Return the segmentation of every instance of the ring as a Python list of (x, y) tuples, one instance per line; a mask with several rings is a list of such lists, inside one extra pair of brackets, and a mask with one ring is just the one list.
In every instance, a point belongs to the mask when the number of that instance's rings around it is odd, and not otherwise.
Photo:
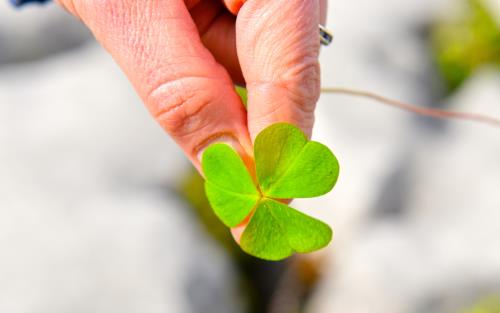
[(321, 45), (328, 46), (333, 40), (333, 34), (323, 26), (324, 25), (319, 24), (319, 33), (320, 41)]

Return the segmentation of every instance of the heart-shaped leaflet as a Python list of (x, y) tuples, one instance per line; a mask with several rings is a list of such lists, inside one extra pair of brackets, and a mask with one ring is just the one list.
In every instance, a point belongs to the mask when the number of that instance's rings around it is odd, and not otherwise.
[(240, 244), (243, 250), (252, 255), (269, 260), (279, 260), (287, 257), (296, 252), (303, 253), (315, 251), (325, 246), (331, 241), (332, 232), (329, 226), (282, 203), (277, 199), (307, 198), (325, 194), (333, 188), (338, 177), (339, 167), (337, 159), (327, 147), (317, 142), (309, 141), (300, 129), (290, 124), (278, 123), (263, 130), (256, 138), (254, 147), (256, 183), (250, 174), (238, 154), (228, 145), (220, 143), (212, 145), (205, 150), (202, 160), (202, 167), (206, 179), (205, 188), (208, 199), (215, 213), (227, 227), (235, 227), (251, 214), (249, 223), (242, 235)]

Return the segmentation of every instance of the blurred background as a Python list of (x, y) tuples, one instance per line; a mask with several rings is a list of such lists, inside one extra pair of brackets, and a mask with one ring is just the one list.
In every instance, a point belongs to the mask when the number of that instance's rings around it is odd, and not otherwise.
[[(335, 237), (329, 247), (315, 254), (296, 256), (282, 262), (266, 262), (244, 255), (231, 239), (228, 231), (214, 216), (204, 197), (202, 182), (178, 148), (151, 118), (116, 65), (78, 21), (53, 4), (27, 6), (17, 10), (0, 0), (0, 313), (131, 312), (244, 313), (500, 313), (500, 130), (479, 124), (423, 118), (360, 98), (325, 94), (319, 100), (314, 138), (332, 148), (341, 162), (341, 176), (334, 191), (321, 198), (295, 201), (295, 206), (333, 226)], [(362, 89), (423, 106), (482, 113), (500, 118), (500, 0), (336, 0), (330, 1), (328, 26), (336, 33), (333, 45), (321, 51), (323, 86)]]

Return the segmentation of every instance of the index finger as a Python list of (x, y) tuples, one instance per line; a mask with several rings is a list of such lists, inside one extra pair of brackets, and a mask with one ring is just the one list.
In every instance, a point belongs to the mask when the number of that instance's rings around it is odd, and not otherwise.
[[(214, 58), (202, 43), (197, 29), (184, 0), (168, 0), (164, 1), (146, 0), (121, 1), (73, 0), (59, 0), (69, 11), (80, 17), (93, 33), (99, 42), (107, 49), (123, 70), (154, 117), (182, 148), (194, 164), (199, 169), (199, 154), (205, 146), (214, 141), (229, 141), (242, 154), (251, 149), (246, 123), (246, 113), (235, 91), (229, 74)], [(196, 4), (192, 0), (189, 5)]]

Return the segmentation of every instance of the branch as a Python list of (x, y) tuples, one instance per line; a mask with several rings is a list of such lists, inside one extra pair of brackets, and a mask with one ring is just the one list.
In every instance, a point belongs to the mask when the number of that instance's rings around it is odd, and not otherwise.
[(415, 105), (388, 98), (371, 92), (347, 88), (335, 87), (324, 87), (320, 90), (325, 93), (343, 94), (347, 95), (367, 98), (387, 105), (411, 112), (415, 113), (419, 115), (442, 119), (450, 119), (465, 120), (488, 125), (493, 127), (500, 128), (500, 118), (498, 118), (476, 113), (460, 112), (429, 108)]

